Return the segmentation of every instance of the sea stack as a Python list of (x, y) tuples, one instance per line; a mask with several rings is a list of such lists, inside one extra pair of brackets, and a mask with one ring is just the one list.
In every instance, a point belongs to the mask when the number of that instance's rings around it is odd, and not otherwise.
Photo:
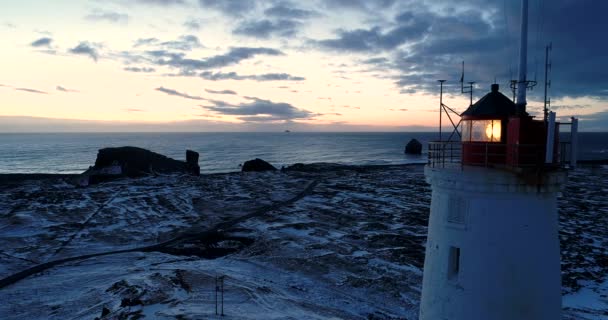
[(404, 151), (405, 154), (415, 154), (420, 155), (422, 152), (422, 144), (416, 139), (411, 139), (407, 144)]
[(199, 160), (199, 153), (192, 150), (186, 150), (186, 165), (187, 169), (190, 173), (191, 174), (195, 176), (200, 176), (200, 167), (198, 162)]

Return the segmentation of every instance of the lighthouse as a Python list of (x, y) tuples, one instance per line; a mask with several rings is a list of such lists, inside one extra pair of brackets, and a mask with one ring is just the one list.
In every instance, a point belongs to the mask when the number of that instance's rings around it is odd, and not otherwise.
[[(522, 0), (522, 48), (520, 52), (520, 71), (516, 104), (501, 93), (498, 84), (492, 85), (489, 92), (461, 114), (461, 138), (457, 141), (445, 141), (431, 142), (429, 146), (429, 161), (425, 168), (425, 177), (432, 190), (432, 197), (424, 266), (420, 314), (420, 320), (554, 320), (561, 319), (561, 279), (558, 228), (557, 197), (567, 178), (564, 157), (565, 150), (559, 142), (559, 124), (555, 122), (555, 113), (550, 113), (548, 119), (536, 120), (526, 112), (526, 56), (527, 0)], [(575, 134), (576, 128), (574, 118), (571, 126)]]

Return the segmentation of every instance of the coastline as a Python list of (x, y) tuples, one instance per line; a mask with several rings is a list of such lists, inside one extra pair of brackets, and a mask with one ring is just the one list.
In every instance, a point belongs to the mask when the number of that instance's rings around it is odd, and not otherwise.
[[(357, 170), (361, 171), (372, 170), (378, 170), (397, 167), (423, 166), (427, 163), (386, 164), (370, 165), (354, 165), (330, 163), (319, 162), (319, 163), (302, 164), (306, 167), (302, 170), (292, 170), (295, 171), (304, 171), (309, 172), (316, 171), (321, 172), (335, 170)], [(49, 180), (72, 179), (80, 177), (83, 173), (79, 174), (37, 173), (0, 173), (0, 185), (5, 184), (18, 184), (27, 181)], [(238, 174), (242, 171), (228, 171), (224, 172), (201, 173), (200, 177), (223, 175)]]
[[(359, 171), (378, 170), (394, 168), (398, 168), (417, 167), (426, 165), (426, 163), (383, 164), (365, 165), (318, 162), (317, 163), (295, 164), (305, 166), (301, 169), (295, 169), (290, 171), (315, 172), (323, 172), (339, 170), (350, 170)], [(46, 173), (0, 173), (0, 184), (17, 184), (26, 181), (68, 179), (79, 178), (82, 174), (70, 173), (72, 174)], [(608, 159), (595, 159), (591, 160), (578, 160), (578, 166), (584, 168), (594, 168), (599, 166), (608, 165)], [(242, 171), (227, 171), (223, 172), (201, 173), (200, 177), (211, 176), (238, 174)]]

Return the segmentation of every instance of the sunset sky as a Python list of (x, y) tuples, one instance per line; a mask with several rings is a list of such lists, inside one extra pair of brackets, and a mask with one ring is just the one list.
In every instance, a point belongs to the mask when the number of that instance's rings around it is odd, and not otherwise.
[[(270, 131), (287, 129), (313, 131), (357, 131), (434, 130), (438, 119), (438, 79), (447, 79), (445, 104), (462, 112), (468, 106), (468, 97), (459, 93), (460, 63), (465, 60), (465, 81), (476, 81), (475, 100), (484, 95), (495, 80), (507, 96), (511, 96), (507, 83), (517, 75), (519, 1), (321, 0), (303, 1), (173, 0), (94, 0), (14, 1), (2, 0), (0, 10), (0, 32), (2, 39), (0, 58), (0, 131)], [(606, 40), (608, 1), (530, 0), (530, 27), (529, 78), (538, 80), (539, 84), (530, 94), (528, 111), (537, 115), (542, 106), (545, 44), (553, 42), (550, 96), (559, 117), (580, 116), (583, 131), (608, 131), (608, 44)]]

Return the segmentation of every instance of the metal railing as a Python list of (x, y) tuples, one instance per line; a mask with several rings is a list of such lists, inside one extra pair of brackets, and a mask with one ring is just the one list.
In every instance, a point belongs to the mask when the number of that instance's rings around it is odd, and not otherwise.
[(428, 143), (428, 160), (427, 164), (432, 167), (437, 167), (456, 166), (454, 165), (460, 166), (462, 157), (462, 143), (457, 141), (433, 141)]
[[(553, 163), (545, 163), (545, 145), (523, 144), (509, 144), (477, 142), (471, 142), (463, 143), (459, 141), (434, 141), (428, 143), (428, 165), (431, 167), (443, 168), (448, 167), (460, 167), (467, 165), (486, 167), (525, 168), (542, 167), (547, 168), (566, 167), (569, 163), (571, 148), (570, 142), (561, 142), (558, 149)], [(462, 162), (465, 148), (467, 153), (465, 163)]]

